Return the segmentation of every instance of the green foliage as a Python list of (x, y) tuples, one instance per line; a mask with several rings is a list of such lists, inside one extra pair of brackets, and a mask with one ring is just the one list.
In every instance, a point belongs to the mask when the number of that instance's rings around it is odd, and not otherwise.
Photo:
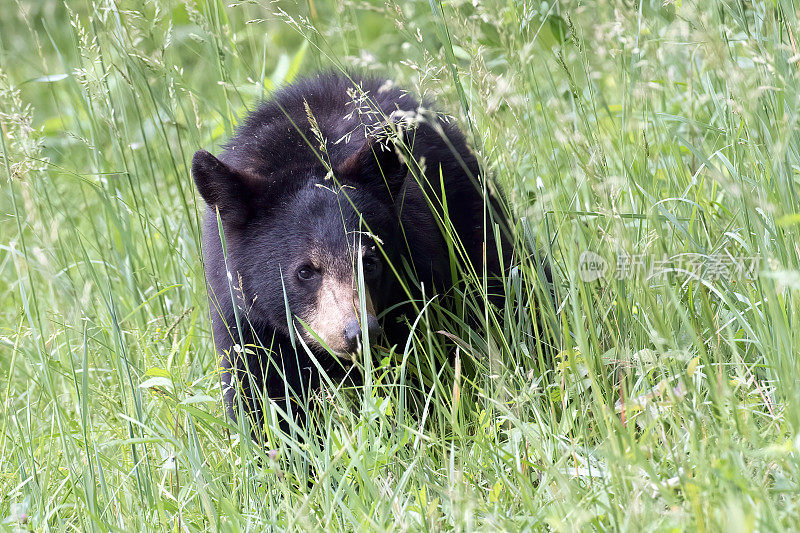
[[(800, 309), (800, 197), (800, 58), (797, 8), (788, 2), (660, 2), (387, 1), (227, 2), (212, 0), (87, 1), (13, 0), (0, 11), (0, 344), (0, 373), (3, 377), (0, 446), (0, 519), (6, 529), (172, 529), (486, 529), (766, 530), (796, 527), (800, 503), (798, 346), (793, 314)], [(362, 389), (325, 388), (311, 424), (321, 437), (308, 443), (272, 432), (262, 448), (225, 417), (210, 334), (197, 221), (203, 203), (194, 192), (187, 165), (197, 148), (216, 150), (258, 99), (301, 74), (324, 68), (355, 68), (387, 75), (418, 94), (429, 96), (463, 126), (488, 173), (502, 185), (515, 213), (519, 250), (542, 250), (554, 265), (555, 305), (547, 304), (535, 259), (521, 258), (508, 279), (509, 306), (501, 317), (466, 296), (484, 318), (484, 328), (473, 328), (433, 304), (421, 310), (409, 345), (379, 349)], [(599, 280), (583, 281), (581, 256), (587, 250), (609, 265)], [(753, 258), (749, 277), (734, 269), (739, 258)]]

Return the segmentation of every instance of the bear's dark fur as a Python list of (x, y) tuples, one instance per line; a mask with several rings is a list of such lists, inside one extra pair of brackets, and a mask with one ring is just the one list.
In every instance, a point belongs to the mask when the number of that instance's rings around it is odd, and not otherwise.
[[(218, 159), (202, 149), (195, 154), (191, 169), (198, 190), (208, 206), (203, 227), (204, 256), (216, 349), (222, 357), (224, 395), (229, 415), (234, 418), (240, 402), (259, 424), (261, 411), (256, 398), (273, 398), (281, 408), (298, 410), (289, 397), (304, 395), (320, 386), (320, 370), (299, 341), (305, 344), (331, 379), (342, 380), (351, 368), (343, 356), (357, 351), (363, 331), (373, 340), (381, 333), (375, 316), (394, 306), (382, 322), (390, 344), (406, 340), (396, 315), (409, 309), (401, 303), (421, 295), (420, 282), (428, 296), (434, 291), (445, 292), (452, 288), (450, 252), (440, 226), (444, 202), (461, 247), (455, 246), (460, 268), (474, 268), (480, 277), (485, 269), (491, 279), (503, 278), (502, 265), (508, 266), (511, 252), (506, 218), (496, 197), (485, 194), (479, 167), (462, 134), (450, 121), (425, 109), (407, 93), (383, 79), (329, 73), (302, 80), (279, 91), (245, 119)], [(498, 255), (493, 226), (485, 227), (486, 219), (500, 226), (502, 261)], [(227, 246), (224, 253), (216, 216), (218, 209)], [(357, 292), (360, 262), (366, 295)], [(493, 304), (502, 305), (502, 296), (494, 295)]]

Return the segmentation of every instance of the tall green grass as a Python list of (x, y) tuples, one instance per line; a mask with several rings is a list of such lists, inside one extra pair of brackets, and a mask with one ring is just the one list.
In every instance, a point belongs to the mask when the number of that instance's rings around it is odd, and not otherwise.
[[(798, 179), (800, 175), (798, 7), (790, 2), (337, 2), (99, 1), (71, 2), (13, 0), (0, 11), (0, 175), (4, 176), (0, 218), (0, 370), (3, 379), (0, 436), (0, 520), (7, 529), (63, 530), (474, 529), (774, 530), (795, 528), (800, 510), (798, 356)], [(216, 150), (259, 99), (299, 75), (323, 67), (356, 68), (388, 75), (417, 94), (433, 97), (466, 131), (488, 174), (500, 184), (514, 209), (517, 238), (528, 249), (546, 252), (553, 268), (555, 305), (542, 299), (541, 275), (530, 258), (517, 264), (508, 281), (510, 303), (504, 314), (473, 335), (431, 305), (418, 315), (410, 343), (367, 364), (365, 386), (353, 392), (327, 387), (315, 417), (321, 440), (275, 438), (271, 454), (225, 418), (210, 333), (199, 241), (199, 200), (186, 167), (197, 147)], [(580, 256), (592, 250), (609, 263), (603, 278), (583, 281)], [(724, 258), (754, 258), (752, 276), (718, 270)], [(630, 277), (615, 267), (636, 266)], [(407, 410), (411, 393), (420, 405)]]

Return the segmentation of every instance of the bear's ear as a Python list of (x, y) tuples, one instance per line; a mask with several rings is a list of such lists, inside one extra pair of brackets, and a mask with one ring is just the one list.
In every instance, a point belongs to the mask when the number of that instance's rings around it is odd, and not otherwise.
[(221, 216), (224, 220), (235, 223), (246, 220), (250, 205), (261, 187), (260, 179), (232, 168), (205, 150), (198, 150), (193, 157), (192, 166), (192, 173), (197, 189), (204, 200), (209, 206), (218, 208)]
[(338, 171), (342, 179), (356, 184), (361, 183), (387, 187), (392, 197), (399, 193), (405, 180), (408, 170), (405, 158), (401, 153), (404, 148), (404, 143), (400, 141), (394, 141), (384, 135), (379, 136), (368, 136), (361, 147), (341, 164)]

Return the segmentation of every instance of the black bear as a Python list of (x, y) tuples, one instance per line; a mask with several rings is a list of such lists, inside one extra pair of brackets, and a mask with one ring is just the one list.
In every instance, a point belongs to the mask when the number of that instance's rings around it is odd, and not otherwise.
[(260, 424), (264, 397), (275, 400), (282, 409), (292, 409), (290, 398), (304, 395), (320, 386), (321, 369), (333, 380), (341, 380), (352, 370), (350, 355), (356, 353), (365, 335), (372, 342), (382, 333), (392, 342), (404, 342), (402, 322), (395, 317), (409, 310), (409, 302), (422, 294), (445, 293), (457, 282), (452, 275), (465, 270), (495, 280), (490, 301), (501, 306), (503, 269), (509, 265), (511, 249), (507, 219), (497, 197), (487, 190), (476, 159), (458, 128), (385, 79), (327, 72), (295, 83), (277, 92), (247, 117), (218, 158), (203, 149), (195, 153), (191, 169), (198, 190), (207, 205), (203, 228), (203, 249), (215, 344), (222, 361), (224, 396), (229, 416), (234, 418), (240, 404)]

